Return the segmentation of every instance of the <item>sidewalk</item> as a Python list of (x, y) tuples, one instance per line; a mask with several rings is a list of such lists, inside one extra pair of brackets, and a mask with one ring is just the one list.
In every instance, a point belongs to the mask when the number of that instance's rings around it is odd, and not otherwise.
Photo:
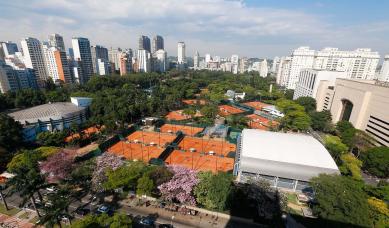
[(28, 220), (19, 218), (17, 217), (24, 213), (24, 211), (20, 211), (15, 215), (11, 217), (11, 216), (0, 214), (0, 227), (10, 227), (27, 228), (31, 228), (35, 227), (35, 225), (31, 223), (28, 222)]

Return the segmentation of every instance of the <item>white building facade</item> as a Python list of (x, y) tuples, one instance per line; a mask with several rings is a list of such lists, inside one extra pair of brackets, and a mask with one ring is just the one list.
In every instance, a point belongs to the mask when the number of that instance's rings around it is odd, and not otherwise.
[(27, 68), (34, 69), (37, 81), (39, 87), (43, 88), (45, 86), (45, 82), (48, 78), (48, 76), (45, 63), (41, 44), (39, 40), (34, 38), (29, 37), (27, 38), (26, 38), (21, 41), (21, 45), (23, 50), (24, 62)]
[(389, 55), (385, 55), (383, 64), (379, 75), (378, 78), (379, 81), (389, 82)]

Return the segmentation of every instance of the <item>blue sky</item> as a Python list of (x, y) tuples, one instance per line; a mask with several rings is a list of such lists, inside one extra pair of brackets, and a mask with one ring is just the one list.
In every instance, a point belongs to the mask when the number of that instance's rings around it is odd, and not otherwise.
[(89, 38), (92, 44), (100, 44), (108, 47), (137, 48), (137, 38), (141, 33), (151, 37), (158, 33), (165, 38), (165, 45), (169, 55), (176, 55), (176, 46), (178, 41), (185, 41), (187, 48), (187, 55), (191, 55), (197, 50), (203, 55), (208, 54), (226, 56), (233, 54), (250, 57), (272, 58), (277, 55), (288, 55), (293, 49), (303, 45), (318, 49), (329, 46), (347, 50), (363, 47), (379, 51), (382, 56), (389, 53), (389, 1), (381, 0), (329, 0), (325, 1), (291, 0), (249, 0), (243, 1), (225, 0), (73, 0), (6, 0), (0, 2), (0, 40), (10, 40), (20, 43), (21, 38), (29, 36), (44, 40), (50, 33), (58, 33), (64, 36), (66, 46), (70, 47), (71, 36), (83, 36)]

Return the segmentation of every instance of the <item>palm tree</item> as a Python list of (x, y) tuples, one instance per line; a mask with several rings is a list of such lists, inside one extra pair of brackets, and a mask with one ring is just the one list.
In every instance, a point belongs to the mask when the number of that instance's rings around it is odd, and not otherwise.
[(59, 190), (58, 193), (48, 195), (48, 202), (43, 209), (45, 213), (42, 217), (39, 222), (42, 226), (44, 224), (48, 227), (52, 227), (56, 224), (60, 227), (62, 227), (61, 222), (63, 216), (67, 217), (68, 218), (70, 223), (70, 215), (68, 211), (68, 208), (70, 203), (68, 199), (68, 192), (65, 190)]

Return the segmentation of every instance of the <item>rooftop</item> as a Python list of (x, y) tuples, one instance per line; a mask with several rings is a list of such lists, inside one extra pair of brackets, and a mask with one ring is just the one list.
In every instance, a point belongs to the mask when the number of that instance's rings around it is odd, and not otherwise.
[(292, 164), (330, 169), (339, 169), (329, 153), (321, 143), (312, 137), (307, 135), (263, 131), (252, 129), (244, 129), (242, 133), (242, 157), (246, 157), (264, 160), (280, 162)]
[(66, 117), (74, 113), (79, 112), (85, 109), (84, 107), (79, 107), (70, 102), (58, 102), (54, 103), (50, 103), (37, 106), (10, 113), (8, 114), (13, 118), (21, 123), (25, 123), (26, 121), (32, 123), (39, 121), (37, 120), (44, 121), (48, 121), (51, 119), (61, 119), (62, 117)]

